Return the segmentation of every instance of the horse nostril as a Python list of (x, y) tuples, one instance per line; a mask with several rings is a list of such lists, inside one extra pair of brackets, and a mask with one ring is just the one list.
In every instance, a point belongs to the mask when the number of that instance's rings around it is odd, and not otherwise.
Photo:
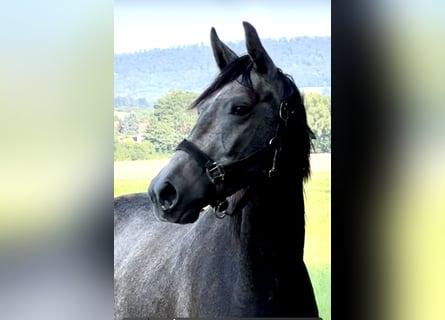
[(168, 182), (166, 182), (164, 187), (160, 190), (159, 195), (159, 199), (161, 208), (163, 211), (167, 211), (173, 207), (176, 204), (177, 200), (177, 193), (174, 187)]

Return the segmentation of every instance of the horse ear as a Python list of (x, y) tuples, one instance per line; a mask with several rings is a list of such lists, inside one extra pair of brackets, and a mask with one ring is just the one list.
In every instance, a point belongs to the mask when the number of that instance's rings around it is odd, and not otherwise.
[(246, 45), (248, 53), (255, 65), (255, 69), (260, 73), (267, 74), (265, 73), (271, 72), (277, 70), (272, 60), (267, 53), (262, 44), (257, 33), (256, 29), (249, 23), (244, 21), (243, 24), (245, 31)]
[(218, 66), (221, 70), (228, 64), (234, 60), (238, 58), (237, 54), (221, 41), (218, 36), (215, 29), (212, 26), (211, 31), (211, 44), (213, 52), (214, 57)]

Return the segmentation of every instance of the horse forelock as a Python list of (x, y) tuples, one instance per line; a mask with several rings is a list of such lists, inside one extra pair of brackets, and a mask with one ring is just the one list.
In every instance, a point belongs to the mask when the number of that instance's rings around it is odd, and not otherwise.
[(211, 96), (218, 91), (223, 87), (229, 83), (237, 79), (241, 76), (241, 84), (248, 88), (252, 88), (252, 84), (250, 76), (250, 73), (253, 67), (253, 62), (247, 54), (236, 59), (224, 67), (215, 79), (195, 100), (190, 106), (190, 109), (196, 108), (200, 103), (206, 100)]

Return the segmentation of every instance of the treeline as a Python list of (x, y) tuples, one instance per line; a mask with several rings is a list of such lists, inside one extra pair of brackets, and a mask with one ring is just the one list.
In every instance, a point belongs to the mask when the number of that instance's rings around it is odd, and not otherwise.
[[(157, 49), (127, 54), (118, 54), (114, 56), (114, 70), (115, 106), (152, 106), (161, 96), (171, 88), (176, 88), (183, 91), (202, 92), (217, 74), (217, 69), (210, 46), (201, 44), (184, 46), (166, 49)], [(323, 87), (329, 90), (331, 83), (331, 37), (298, 37), (289, 39), (283, 38), (278, 40), (268, 39), (261, 40), (268, 52), (279, 68), (293, 77), (296, 83), (300, 88), (309, 87)], [(246, 53), (244, 40), (237, 42), (228, 42), (229, 46), (240, 55)]]
[[(179, 142), (184, 138), (188, 136), (197, 119), (196, 110), (189, 110), (188, 108), (198, 94), (194, 92), (172, 89), (154, 103), (153, 109), (142, 108), (122, 109), (117, 108), (115, 114), (114, 161), (131, 160), (143, 160), (157, 158), (161, 156), (171, 156)], [(331, 152), (331, 97), (315, 93), (305, 93), (304, 99), (307, 112), (308, 122), (316, 137), (313, 143), (313, 152)]]

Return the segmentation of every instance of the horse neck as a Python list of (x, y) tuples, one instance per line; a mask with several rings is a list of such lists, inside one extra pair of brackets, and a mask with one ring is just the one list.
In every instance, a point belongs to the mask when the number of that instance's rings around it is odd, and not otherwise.
[(248, 250), (258, 250), (268, 258), (281, 260), (284, 259), (290, 262), (302, 261), (303, 255), (304, 240), (305, 230), (303, 189), (302, 178), (290, 175), (283, 174), (283, 175), (261, 182), (255, 186), (249, 201), (243, 210), (242, 234), (245, 238), (245, 242)]
[(239, 276), (237, 284), (233, 291), (234, 300), (243, 305), (261, 306), (262, 313), (257, 316), (277, 315), (282, 316), (293, 315), (292, 311), (295, 307), (295, 301), (287, 297), (295, 297), (295, 288), (301, 285), (301, 276), (300, 272), (303, 261), (304, 231), (304, 212), (302, 182), (297, 179), (282, 178), (276, 177), (256, 184), (246, 205), (238, 215), (233, 217), (233, 224), (237, 226), (240, 241), (239, 262)]

